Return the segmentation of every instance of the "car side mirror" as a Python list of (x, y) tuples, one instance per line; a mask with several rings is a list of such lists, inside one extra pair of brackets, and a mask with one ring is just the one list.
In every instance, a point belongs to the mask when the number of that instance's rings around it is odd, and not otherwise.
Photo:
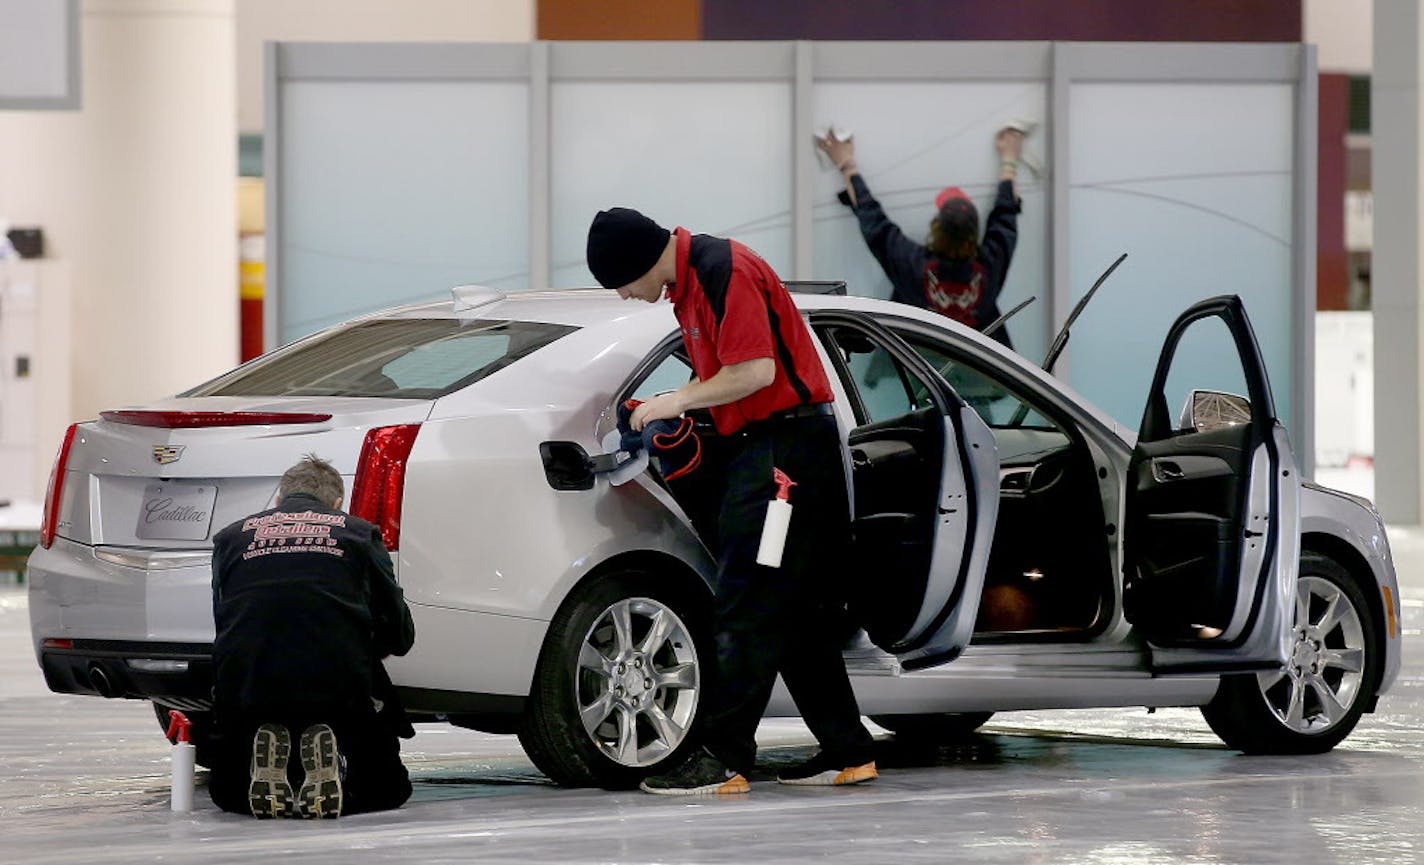
[(1209, 390), (1192, 390), (1188, 395), (1178, 422), (1178, 429), (1202, 433), (1250, 423), (1252, 411), (1249, 399), (1241, 395)]

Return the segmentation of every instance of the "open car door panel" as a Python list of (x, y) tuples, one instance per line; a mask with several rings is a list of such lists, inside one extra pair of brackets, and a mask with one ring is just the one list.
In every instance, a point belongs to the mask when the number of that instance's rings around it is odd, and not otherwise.
[[(1124, 613), (1150, 649), (1152, 670), (1157, 673), (1267, 669), (1280, 666), (1287, 659), (1299, 546), (1299, 477), (1286, 433), (1276, 416), (1265, 365), (1240, 299), (1231, 295), (1200, 302), (1182, 315), (1169, 331), (1154, 377), (1137, 444), (1129, 465), (1126, 498)], [(1212, 397), (1231, 397), (1244, 408), (1238, 418), (1197, 417), (1193, 405), (1206, 405), (1193, 390), (1183, 421), (1173, 424), (1165, 392), (1173, 359), (1187, 329), (1208, 319), (1224, 322), (1238, 356), (1249, 399), (1207, 392)]]
[(853, 471), (854, 534), (852, 564), (846, 580), (851, 614), (876, 645), (896, 656), (905, 670), (945, 663), (959, 654), (971, 638), (998, 507), (998, 462), (993, 435), (980, 418), (914, 350), (883, 327), (859, 317), (838, 313), (817, 313), (812, 320), (855, 407), (859, 425), (847, 435)]

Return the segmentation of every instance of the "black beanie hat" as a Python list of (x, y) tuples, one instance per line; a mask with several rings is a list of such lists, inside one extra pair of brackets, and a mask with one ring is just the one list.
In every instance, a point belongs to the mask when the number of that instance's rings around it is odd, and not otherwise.
[(671, 233), (643, 214), (630, 208), (616, 207), (597, 212), (588, 232), (586, 255), (588, 266), (596, 280), (605, 288), (616, 289), (635, 281), (649, 272), (657, 262), (666, 247)]

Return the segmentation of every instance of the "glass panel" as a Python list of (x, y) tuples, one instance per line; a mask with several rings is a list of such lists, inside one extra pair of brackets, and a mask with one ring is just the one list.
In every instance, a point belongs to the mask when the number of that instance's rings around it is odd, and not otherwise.
[[(867, 416), (857, 419), (861, 425), (903, 416), (931, 403), (923, 384), (900, 365), (887, 350), (860, 332), (834, 328), (829, 333), (848, 369), (851, 380), (845, 384), (859, 393)], [(915, 392), (925, 395), (922, 403), (916, 400)]]
[(356, 315), (414, 301), (447, 297), (452, 285), (475, 283), (508, 290), (528, 287), (528, 85), (503, 82), (300, 82), (283, 85), (279, 341), (284, 343)]
[(733, 238), (753, 248), (785, 278), (793, 276), (790, 219), (793, 173), (790, 153), (792, 89), (789, 82), (681, 83), (607, 82), (555, 82), (551, 88), (552, 285), (559, 287), (595, 285), (585, 265), (586, 232), (596, 211), (613, 206), (635, 207), (666, 227), (683, 226), (693, 232)]
[[(1046, 86), (1038, 83), (817, 83), (813, 91), (813, 123), (818, 127), (834, 123), (855, 135), (857, 162), (870, 188), (890, 216), (910, 238), (923, 242), (935, 210), (933, 200), (939, 189), (955, 184), (972, 197), (980, 212), (981, 231), (997, 190), (998, 158), (992, 144), (994, 133), (1011, 119), (1046, 119)], [(1005, 312), (1030, 295), (1040, 298), (1006, 325), (1018, 352), (1039, 360), (1047, 347), (1048, 236), (1045, 191), (1047, 181), (1021, 166), (1017, 187), (1022, 200), (1017, 247), (998, 306)], [(816, 174), (814, 198), (814, 278), (846, 280), (851, 294), (889, 298), (890, 282), (865, 246), (855, 218), (835, 197), (845, 186), (835, 168), (824, 165)], [(1027, 140), (1025, 152), (1042, 158), (1047, 148), (1047, 130), (1041, 127)]]
[[(1243, 298), (1264, 355), (1280, 417), (1289, 420), (1294, 386), (1291, 361), (1292, 305), (1293, 88), (1289, 85), (1083, 84), (1072, 87), (1070, 252), (1071, 292), (1075, 302), (1114, 258), (1126, 251), (1130, 257), (1106, 283), (1075, 325), (1067, 354), (1067, 379), (1076, 390), (1128, 427), (1137, 429), (1166, 331), (1187, 306), (1212, 295), (1237, 294)], [(1173, 375), (1213, 377), (1204, 355), (1174, 363)]]
[(1189, 429), (1190, 425), (1179, 421), (1190, 416), (1188, 400), (1194, 390), (1206, 390), (1248, 398), (1248, 389), (1242, 364), (1230, 330), (1225, 321), (1217, 317), (1209, 317), (1192, 323), (1180, 338), (1169, 367), (1164, 393), (1176, 429)]
[(432, 399), (477, 381), (576, 330), (568, 326), (534, 322), (442, 319), (385, 319), (358, 323), (332, 330), (253, 361), (230, 373), (187, 392), (182, 396), (362, 396)]
[(938, 370), (959, 396), (978, 413), (987, 425), (1000, 428), (1009, 426), (1053, 430), (1059, 428), (1023, 398), (1004, 384), (1000, 378), (968, 365), (937, 347), (901, 334), (924, 359)]
[(653, 369), (648, 375), (633, 391), (631, 398), (645, 401), (659, 394), (675, 390), (688, 383), (692, 377), (691, 366), (682, 358), (678, 352), (674, 351)]

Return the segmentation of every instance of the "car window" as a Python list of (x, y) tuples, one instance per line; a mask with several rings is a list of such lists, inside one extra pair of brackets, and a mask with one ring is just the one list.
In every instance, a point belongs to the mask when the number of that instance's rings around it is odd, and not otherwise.
[(951, 355), (941, 346), (916, 335), (901, 333), (902, 337), (932, 366), (940, 372), (959, 395), (991, 427), (1009, 427), (1054, 430), (1059, 427), (1028, 400), (1022, 397), (1003, 382), (1002, 377), (994, 376)]
[(674, 350), (653, 367), (646, 377), (635, 387), (630, 395), (632, 398), (645, 401), (661, 393), (676, 390), (691, 380), (693, 374), (689, 364), (682, 355), (680, 351)]
[[(1183, 431), (1190, 428), (1191, 400), (1194, 391), (1206, 391), (1237, 396), (1244, 404), (1248, 389), (1242, 359), (1228, 325), (1219, 317), (1212, 316), (1193, 321), (1181, 335), (1173, 354), (1163, 392), (1177, 429)], [(1226, 420), (1227, 425), (1248, 422), (1251, 414), (1248, 409), (1233, 420)]]
[(180, 396), (361, 396), (433, 399), (475, 382), (578, 329), (570, 326), (520, 321), (436, 319), (380, 319), (339, 327), (263, 356)]
[(827, 335), (831, 345), (843, 363), (846, 390), (858, 394), (860, 404), (857, 408), (858, 424), (873, 423), (903, 416), (932, 404), (923, 382), (894, 358), (888, 350), (862, 332), (846, 328), (828, 328)]

